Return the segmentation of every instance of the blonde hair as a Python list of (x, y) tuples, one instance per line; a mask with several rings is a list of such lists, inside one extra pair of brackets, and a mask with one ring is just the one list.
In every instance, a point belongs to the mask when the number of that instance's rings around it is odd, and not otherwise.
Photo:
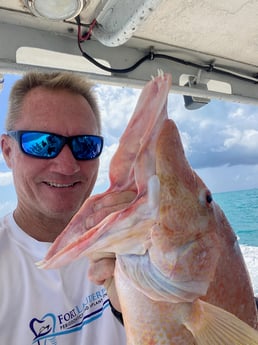
[(7, 131), (13, 130), (16, 122), (19, 118), (23, 101), (28, 92), (34, 88), (41, 86), (51, 90), (60, 89), (64, 89), (76, 94), (82, 95), (88, 102), (94, 112), (99, 130), (101, 133), (101, 126), (100, 113), (96, 96), (93, 90), (94, 84), (89, 80), (78, 75), (68, 72), (59, 72), (49, 73), (33, 72), (33, 71), (27, 73), (14, 84), (10, 94), (8, 111), (5, 125)]

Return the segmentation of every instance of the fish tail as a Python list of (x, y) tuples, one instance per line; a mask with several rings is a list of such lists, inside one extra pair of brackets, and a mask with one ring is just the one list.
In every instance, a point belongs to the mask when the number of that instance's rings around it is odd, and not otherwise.
[(200, 300), (197, 300), (194, 304), (192, 312), (188, 318), (184, 320), (184, 324), (189, 331), (193, 334), (196, 345), (218, 345), (216, 344), (225, 345), (258, 345), (258, 332), (250, 326), (236, 317), (236, 316), (220, 308)]

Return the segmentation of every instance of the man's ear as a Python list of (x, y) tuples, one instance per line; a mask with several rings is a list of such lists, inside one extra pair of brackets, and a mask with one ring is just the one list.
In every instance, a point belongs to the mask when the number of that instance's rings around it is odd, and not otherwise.
[(13, 145), (12, 138), (11, 138), (7, 135), (6, 134), (2, 134), (0, 139), (2, 154), (3, 152), (3, 156), (7, 165), (10, 169), (12, 168), (11, 159), (11, 154), (13, 149)]

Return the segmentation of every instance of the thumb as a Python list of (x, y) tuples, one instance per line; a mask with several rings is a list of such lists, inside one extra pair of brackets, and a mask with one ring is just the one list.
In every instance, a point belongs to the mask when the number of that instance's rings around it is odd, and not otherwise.
[(117, 292), (115, 284), (115, 280), (113, 277), (109, 277), (111, 278), (106, 279), (104, 283), (104, 287), (105, 287), (109, 298), (112, 305), (117, 311), (121, 312), (121, 308)]

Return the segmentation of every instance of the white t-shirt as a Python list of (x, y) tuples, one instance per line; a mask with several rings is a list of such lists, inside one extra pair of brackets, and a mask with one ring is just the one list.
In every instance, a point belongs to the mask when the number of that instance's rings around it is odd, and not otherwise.
[(124, 328), (114, 316), (111, 311), (107, 294), (103, 287), (92, 284), (87, 278), (88, 263), (85, 257), (59, 269), (45, 270), (37, 268), (35, 263), (43, 259), (51, 243), (39, 242), (29, 236), (17, 226), (11, 213), (0, 220), (0, 345), (7, 345), (49, 345), (121, 345), (126, 344)]

